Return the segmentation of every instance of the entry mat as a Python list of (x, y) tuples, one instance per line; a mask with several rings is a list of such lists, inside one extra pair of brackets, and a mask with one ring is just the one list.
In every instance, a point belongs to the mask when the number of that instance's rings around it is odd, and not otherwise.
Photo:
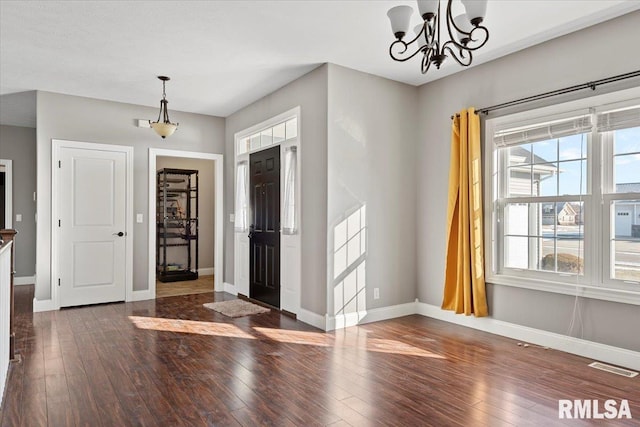
[(218, 312), (226, 316), (234, 318), (245, 316), (265, 313), (271, 310), (262, 306), (240, 299), (235, 300), (223, 301), (203, 304), (204, 307)]

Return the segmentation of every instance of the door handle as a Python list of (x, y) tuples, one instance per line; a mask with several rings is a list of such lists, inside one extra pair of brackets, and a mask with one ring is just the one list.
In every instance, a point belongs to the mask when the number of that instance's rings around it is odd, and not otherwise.
[(250, 240), (253, 236), (253, 233), (255, 228), (253, 224), (249, 226), (249, 232), (248, 237)]
[(113, 233), (114, 236), (118, 236), (121, 237), (125, 235), (125, 233), (123, 232), (119, 232), (117, 233)]

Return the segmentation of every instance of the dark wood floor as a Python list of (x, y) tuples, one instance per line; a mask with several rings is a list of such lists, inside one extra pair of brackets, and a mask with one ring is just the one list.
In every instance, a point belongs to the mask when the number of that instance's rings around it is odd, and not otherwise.
[(201, 426), (210, 425), (345, 426), (390, 425), (419, 426), (513, 426), (590, 425), (581, 420), (558, 421), (558, 399), (628, 399), (635, 419), (623, 422), (607, 422), (603, 425), (637, 425), (640, 418), (640, 378), (628, 379), (586, 367), (590, 360), (550, 350), (518, 347), (515, 341), (415, 315), (326, 334), (276, 313), (231, 319), (202, 307), (205, 302), (232, 298), (229, 294), (215, 293), (162, 298), (155, 301), (113, 304), (32, 314), (30, 302), (33, 296), (33, 286), (17, 288), (17, 346), (23, 361), (11, 367), (4, 405), (0, 415), (2, 426)]

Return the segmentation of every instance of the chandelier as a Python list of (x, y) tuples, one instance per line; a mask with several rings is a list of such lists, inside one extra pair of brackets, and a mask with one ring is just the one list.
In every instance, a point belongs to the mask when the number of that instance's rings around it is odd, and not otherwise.
[(392, 8), (387, 13), (391, 23), (392, 31), (396, 39), (390, 46), (389, 53), (392, 59), (401, 62), (407, 61), (417, 55), (422, 54), (422, 62), (421, 71), (424, 75), (433, 63), (438, 70), (443, 62), (450, 56), (463, 66), (469, 66), (472, 61), (472, 52), (485, 45), (489, 37), (489, 32), (487, 28), (480, 25), (484, 19), (488, 0), (461, 0), (466, 12), (452, 18), (452, 0), (447, 0), (445, 21), (449, 39), (443, 43), (441, 36), (440, 0), (418, 0), (418, 10), (423, 22), (414, 28), (416, 37), (407, 42), (403, 41), (409, 29), (410, 20), (413, 10), (410, 6), (403, 5)]
[(157, 121), (153, 122), (149, 120), (150, 127), (154, 129), (156, 133), (164, 139), (168, 136), (172, 135), (178, 127), (179, 123), (171, 123), (169, 118), (168, 109), (168, 102), (166, 98), (165, 85), (170, 78), (165, 76), (157, 76), (158, 79), (162, 81), (163, 89), (162, 98), (160, 102), (160, 108), (159, 115)]

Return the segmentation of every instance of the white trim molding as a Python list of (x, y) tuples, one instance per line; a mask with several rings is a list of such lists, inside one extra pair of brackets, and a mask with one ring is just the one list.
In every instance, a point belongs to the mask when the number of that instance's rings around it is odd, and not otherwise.
[(640, 370), (640, 353), (630, 350), (585, 340), (502, 321), (487, 317), (480, 318), (458, 315), (450, 311), (442, 310), (440, 307), (416, 301), (416, 312), (421, 315), (459, 325), (526, 342), (601, 361), (633, 369)]
[(220, 292), (224, 290), (223, 277), (223, 257), (224, 225), (223, 221), (224, 213), (223, 207), (224, 199), (223, 191), (224, 173), (224, 156), (220, 154), (153, 148), (149, 148), (148, 193), (148, 234), (148, 291), (151, 295), (148, 299), (155, 298), (156, 288), (156, 221), (156, 157), (172, 157), (208, 160), (214, 161), (214, 192), (215, 196), (214, 215), (214, 263), (213, 270), (220, 273), (214, 276), (214, 292)]
[(59, 307), (57, 307), (54, 301), (55, 300), (50, 299), (44, 300), (39, 300), (35, 297), (33, 300), (33, 312), (41, 312), (59, 310)]
[[(296, 147), (297, 155), (295, 202), (295, 214), (297, 225), (297, 232), (293, 234), (284, 234), (281, 229), (280, 260), (280, 308), (294, 314), (299, 317), (301, 310), (302, 235), (304, 227), (302, 220), (301, 204), (302, 162), (302, 120), (301, 107), (297, 106), (289, 110), (235, 133), (234, 138), (234, 163), (233, 170), (234, 182), (233, 193), (234, 197), (233, 212), (235, 217), (236, 182), (238, 163), (246, 161), (250, 163), (250, 155), (267, 148), (280, 147), (281, 163), (280, 171), (281, 177), (281, 184), (280, 195), (281, 209), (284, 209), (285, 155), (286, 150), (292, 147)], [(249, 240), (244, 232), (240, 232), (233, 230), (234, 270), (234, 281), (237, 291), (242, 294), (250, 295), (249, 251), (250, 247)], [(238, 145), (239, 141), (259, 132), (295, 119), (297, 123), (296, 136), (285, 135), (285, 139), (260, 148), (248, 149), (238, 155)]]
[(129, 301), (141, 301), (146, 300), (155, 299), (155, 293), (151, 293), (149, 289), (145, 289), (147, 290), (134, 290), (132, 293), (131, 300)]
[(13, 194), (13, 183), (12, 160), (6, 159), (0, 159), (0, 166), (4, 166), (5, 178), (5, 221), (4, 228), (9, 229), (13, 228), (13, 210), (12, 206)]
[(326, 331), (329, 331), (363, 324), (392, 319), (409, 315), (416, 314), (416, 307), (414, 302), (377, 308), (333, 316), (327, 315)]
[(36, 278), (34, 274), (33, 276), (28, 276), (14, 277), (14, 285), (18, 286), (23, 285), (35, 285)]
[(215, 273), (215, 269), (214, 267), (211, 267), (207, 268), (199, 268), (198, 271), (198, 275), (201, 276), (207, 276), (214, 275)]
[(232, 284), (226, 282), (225, 281), (223, 285), (224, 287), (224, 292), (237, 296), (237, 291), (236, 287)]
[(298, 313), (296, 314), (297, 320), (307, 324), (315, 327), (324, 331), (326, 331), (327, 317), (307, 310), (301, 307), (300, 306)]

